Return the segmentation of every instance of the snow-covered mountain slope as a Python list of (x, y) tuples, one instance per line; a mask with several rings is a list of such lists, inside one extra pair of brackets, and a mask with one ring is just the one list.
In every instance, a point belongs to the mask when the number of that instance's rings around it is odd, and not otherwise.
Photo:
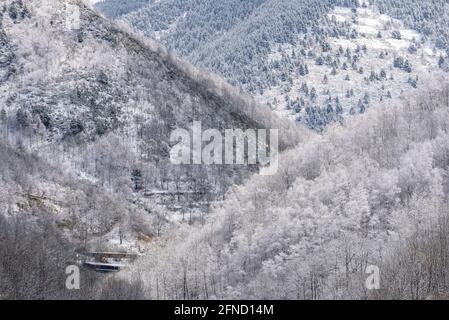
[(137, 10), (146, 5), (154, 2), (158, 2), (158, 0), (125, 0), (127, 1), (119, 0), (109, 0), (105, 1), (101, 0), (91, 0), (91, 3), (95, 5), (95, 7), (107, 16), (111, 18), (117, 18), (121, 16)]
[[(280, 128), (281, 149), (295, 145), (299, 140), (296, 125), (277, 119), (266, 106), (258, 106), (254, 101), (220, 79), (199, 71), (169, 55), (164, 49), (146, 40), (137, 38), (118, 28), (112, 23), (100, 17), (84, 5), (74, 1), (58, 1), (54, 4), (47, 1), (22, 2), (18, 1), (6, 1), (2, 12), (1, 37), (2, 44), (1, 61), (0, 105), (7, 128), (6, 138), (13, 144), (20, 138), (28, 149), (36, 151), (51, 162), (63, 161), (65, 166), (97, 183), (105, 184), (114, 189), (132, 187), (131, 173), (138, 175), (142, 188), (167, 190), (186, 181), (188, 190), (207, 187), (213, 194), (223, 194), (230, 185), (241, 181), (254, 169), (235, 166), (205, 167), (174, 167), (169, 163), (170, 135), (174, 129), (191, 127), (193, 121), (201, 121), (204, 128)], [(77, 28), (68, 28), (66, 18), (72, 8), (67, 3), (78, 8), (81, 20)], [(191, 174), (209, 178), (192, 183)], [(64, 155), (55, 160), (54, 154), (64, 149)], [(115, 171), (113, 178), (110, 171), (113, 167)]]
[(432, 2), (409, 0), (403, 1), (385, 0), (381, 1), (309, 0), (300, 1), (286, 0), (217, 1), (213, 0), (189, 1), (168, 0), (147, 5), (120, 18), (147, 36), (155, 39), (196, 65), (221, 75), (282, 114), (287, 115), (318, 131), (322, 131), (328, 123), (339, 121), (347, 115), (364, 112), (369, 105), (382, 99), (396, 98), (404, 91), (412, 91), (426, 80), (426, 74), (447, 70), (447, 22), (448, 6), (445, 0)]
[[(60, 183), (45, 182), (32, 175), (20, 186), (9, 180), (3, 184), (14, 190), (3, 200), (12, 203), (8, 213), (19, 214), (28, 212), (28, 208), (19, 204), (34, 196), (60, 213), (55, 219), (65, 225), (64, 230), (79, 240), (82, 228), (89, 220), (89, 234), (110, 239), (114, 243), (123, 228), (130, 230), (131, 243), (138, 234), (132, 230), (138, 220), (127, 213), (148, 214), (149, 222), (147, 232), (151, 235), (159, 234), (165, 223), (171, 219), (175, 220), (192, 211), (204, 214), (210, 202), (226, 193), (229, 187), (242, 182), (258, 170), (256, 166), (173, 166), (169, 158), (171, 132), (178, 128), (189, 129), (194, 121), (201, 121), (204, 129), (253, 128), (280, 128), (280, 150), (294, 146), (302, 139), (301, 130), (292, 122), (279, 119), (265, 106), (260, 106), (250, 97), (216, 77), (200, 71), (168, 54), (165, 49), (147, 40), (134, 35), (99, 16), (85, 2), (76, 0), (34, 1), (9, 0), (2, 2), (0, 14), (0, 135), (2, 142), (12, 150), (16, 149), (27, 156), (35, 156), (48, 167), (44, 171), (59, 170), (73, 179), (80, 189)], [(174, 190), (198, 195), (175, 201), (149, 197), (145, 191), (167, 193)], [(19, 175), (21, 169), (11, 165), (9, 169)], [(21, 201), (14, 201), (17, 193), (22, 195)], [(119, 222), (127, 226), (120, 229)], [(63, 205), (67, 202), (80, 205)]]
[[(449, 159), (449, 87), (440, 79), (435, 79), (400, 103), (393, 106), (384, 102), (344, 126), (333, 125), (326, 132), (283, 154), (278, 174), (269, 178), (256, 176), (240, 187), (211, 215), (205, 225), (175, 231), (166, 235), (160, 246), (154, 246), (137, 270), (133, 270), (124, 278), (135, 279), (140, 275), (147, 288), (147, 298), (176, 299), (180, 297), (191, 299), (367, 299), (374, 297), (392, 299), (426, 299), (445, 292), (448, 281), (445, 271), (448, 267), (447, 222)], [(369, 290), (366, 285), (368, 265), (380, 270), (380, 290)], [(176, 285), (181, 282), (185, 284), (183, 288)]]
[[(406, 19), (410, 8), (417, 7), (415, 20), (432, 27), (442, 16), (413, 0), (401, 11), (397, 0), (379, 0), (380, 12), (365, 4), (356, 8), (353, 0), (255, 1), (228, 1), (196, 0), (160, 0), (141, 10), (167, 9), (154, 13), (163, 27), (155, 31), (161, 42), (197, 21), (210, 22), (224, 11), (228, 13), (209, 28), (201, 24), (188, 35), (196, 48), (185, 47), (191, 60), (201, 61), (266, 101), (284, 98), (287, 93), (278, 91), (291, 82), (291, 100), (304, 99), (304, 109), (283, 111), (281, 101), (276, 109), (288, 116), (280, 119), (268, 107), (221, 80), (173, 57), (164, 48), (99, 16), (82, 0), (2, 0), (0, 6), (0, 292), (0, 299), (89, 298), (94, 297), (176, 299), (256, 298), (265, 299), (366, 299), (375, 295), (365, 287), (367, 265), (382, 268), (381, 297), (425, 299), (449, 289), (448, 207), (449, 173), (449, 91), (445, 72), (444, 41), (433, 44), (432, 28), (420, 34), (410, 30), (414, 20)], [(280, 169), (272, 176), (256, 175), (258, 167), (228, 166), (174, 166), (169, 162), (170, 134), (174, 128), (187, 128), (197, 119), (207, 128), (274, 128), (280, 130)], [(129, 271), (100, 281), (84, 272), (82, 290), (70, 293), (61, 286), (66, 278), (64, 266), (76, 263), (75, 249), (148, 251)], [(364, 113), (342, 124), (333, 124), (321, 135), (306, 132), (287, 118), (321, 113), (322, 98), (332, 95), (324, 114), (348, 115), (352, 108)], [(339, 95), (346, 94), (352, 84), (354, 99), (338, 98), (341, 109), (331, 105)], [(313, 128), (320, 131), (328, 120), (306, 122)], [(204, 6), (199, 17), (187, 5)], [(317, 104), (306, 109), (306, 98)], [(177, 222), (191, 216), (190, 224)]]
[[(95, 297), (98, 277), (91, 273), (84, 273), (81, 290), (67, 290), (61, 285), (66, 279), (66, 266), (75, 264), (76, 250), (94, 248), (100, 244), (102, 248), (113, 248), (101, 238), (116, 225), (121, 225), (125, 241), (133, 243), (132, 250), (137, 250), (138, 246), (146, 244), (137, 240), (138, 234), (151, 233), (151, 217), (147, 215), (144, 210), (128, 202), (125, 194), (116, 193), (67, 173), (65, 168), (51, 165), (34, 154), (27, 152), (22, 145), (10, 145), (0, 138), (0, 169), (0, 299), (85, 299)], [(5, 129), (2, 124), (1, 128), (2, 136)], [(123, 251), (123, 246), (114, 247)], [(130, 217), (135, 221), (129, 223)]]
[[(0, 146), (3, 151), (0, 156), (0, 243), (0, 298), (33, 298), (66, 297), (55, 286), (60, 286), (65, 269), (60, 266), (74, 260), (75, 249), (105, 249), (135, 251), (145, 248), (151, 240), (163, 234), (166, 228), (184, 217), (194, 224), (197, 213), (204, 216), (212, 202), (226, 193), (229, 187), (243, 182), (258, 170), (257, 166), (177, 166), (170, 163), (170, 133), (176, 128), (189, 129), (194, 121), (201, 121), (203, 129), (260, 128), (279, 129), (280, 150), (293, 147), (307, 134), (294, 123), (275, 117), (269, 108), (257, 104), (254, 99), (223, 81), (173, 57), (163, 48), (118, 26), (95, 13), (88, 2), (80, 0), (5, 0), (0, 3)], [(18, 238), (29, 236), (23, 243), (42, 238), (46, 229), (52, 232), (49, 237), (26, 250), (15, 244)], [(94, 282), (85, 285), (93, 292), (79, 292), (86, 297), (97, 294)], [(26, 283), (30, 284), (27, 274), (38, 282), (28, 291)], [(188, 196), (169, 196), (172, 191), (185, 192)], [(160, 199), (153, 194), (168, 194), (170, 199)], [(47, 264), (39, 264), (43, 257), (50, 257)], [(40, 272), (40, 268), (47, 268), (48, 273)]]
[[(398, 98), (406, 92), (412, 91), (428, 81), (429, 77), (438, 74), (444, 74), (440, 60), (446, 53), (427, 40), (419, 33), (405, 27), (403, 23), (385, 14), (379, 14), (374, 7), (353, 9), (336, 6), (321, 23), (327, 27), (322, 29), (322, 33), (327, 35), (325, 42), (316, 42), (308, 35), (300, 36), (296, 44), (280, 44), (274, 48), (268, 58), (270, 62), (269, 69), (274, 70), (275, 78), (282, 81), (256, 95), (260, 100), (269, 104), (279, 111), (306, 123), (310, 127), (321, 130), (330, 122), (338, 121), (347, 116), (363, 113), (374, 102)], [(294, 71), (290, 74), (285, 73), (285, 69)]]

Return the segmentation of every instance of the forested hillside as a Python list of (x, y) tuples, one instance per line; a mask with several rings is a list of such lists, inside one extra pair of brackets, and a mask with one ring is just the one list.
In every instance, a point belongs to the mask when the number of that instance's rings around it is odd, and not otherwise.
[[(292, 147), (302, 139), (302, 130), (293, 123), (281, 121), (264, 106), (260, 106), (250, 97), (216, 77), (202, 72), (170, 55), (166, 50), (152, 42), (137, 36), (97, 15), (88, 5), (79, 0), (33, 1), (7, 0), (0, 3), (0, 142), (2, 147), (0, 188), (1, 192), (0, 280), (1, 296), (8, 298), (52, 298), (59, 294), (54, 286), (64, 274), (64, 269), (54, 270), (74, 258), (75, 249), (144, 250), (147, 242), (163, 233), (171, 224), (194, 223), (207, 214), (210, 204), (224, 196), (229, 187), (240, 184), (258, 170), (258, 166), (175, 166), (170, 163), (170, 133), (177, 128), (189, 129), (194, 121), (201, 121), (204, 128), (280, 128), (280, 150)], [(29, 278), (17, 279), (30, 270), (39, 270), (36, 266), (48, 269), (48, 273), (37, 274), (30, 271), (30, 277), (41, 283), (27, 292), (24, 287)], [(69, 7), (74, 5), (80, 12), (79, 26), (71, 27), (67, 21)], [(196, 196), (167, 201), (149, 196), (171, 192)], [(47, 228), (52, 236), (27, 249), (27, 243), (43, 236)], [(23, 248), (16, 245), (29, 232), (30, 237), (23, 240)], [(32, 252), (29, 263), (22, 260)], [(24, 268), (14, 271), (14, 265), (20, 265)], [(45, 290), (39, 289), (46, 284), (50, 286)]]
[[(161, 240), (145, 258), (140, 268), (123, 277), (133, 279), (140, 275), (146, 286), (145, 295), (153, 299), (363, 299), (377, 298), (400, 299), (423, 299), (439, 297), (449, 288), (449, 280), (445, 271), (448, 267), (447, 224), (449, 149), (449, 89), (446, 83), (443, 89), (435, 90), (428, 88), (396, 105), (379, 105), (344, 126), (333, 126), (322, 137), (316, 137), (283, 155), (282, 166), (276, 176), (268, 178), (256, 176), (234, 192), (221, 207), (216, 209), (204, 226), (179, 228)], [(368, 291), (365, 286), (367, 265), (379, 266), (382, 274), (381, 290)], [(428, 86), (433, 87), (442, 79), (437, 79)]]
[[(131, 173), (138, 174), (141, 180), (137, 189), (168, 188), (191, 174), (191, 168), (171, 168), (168, 162), (170, 133), (176, 128), (189, 128), (194, 120), (202, 121), (204, 127), (227, 128), (269, 127), (281, 129), (281, 148), (292, 146), (298, 141), (298, 129), (292, 124), (282, 123), (264, 106), (259, 106), (249, 97), (217, 78), (203, 73), (169, 55), (162, 47), (130, 35), (100, 17), (85, 7), (81, 7), (82, 24), (79, 30), (64, 30), (63, 7), (37, 7), (38, 0), (27, 5), (21, 1), (10, 1), (2, 15), (2, 40), (5, 44), (2, 54), (2, 73), (4, 78), (1, 88), (2, 116), (4, 139), (13, 144), (20, 143), (28, 150), (34, 151), (58, 165), (65, 165), (89, 179), (100, 182), (113, 189), (132, 188)], [(219, 193), (245, 176), (244, 169), (236, 167), (210, 169), (196, 168), (204, 183), (210, 183), (212, 175), (223, 176), (212, 189)], [(188, 188), (203, 188), (198, 180), (196, 185)], [(41, 17), (50, 17), (49, 23)], [(171, 170), (181, 170), (174, 175)]]
[(101, 0), (96, 2), (95, 5), (99, 10), (107, 16), (111, 18), (117, 18), (121, 16), (137, 10), (146, 5), (155, 2), (154, 0), (125, 0), (127, 1), (119, 0), (109, 0), (105, 1)]
[[(0, 299), (422, 299), (447, 298), (449, 283), (448, 211), (449, 167), (448, 1), (390, 0), (357, 1), (349, 0), (191, 0), (129, 1), (107, 0), (96, 5), (113, 21), (96, 12), (88, 0), (0, 0), (0, 226)], [(279, 168), (273, 176), (262, 175), (260, 165), (174, 165), (169, 158), (175, 144), (169, 137), (175, 129), (190, 129), (194, 121), (201, 121), (203, 129), (279, 129)], [(83, 265), (80, 254), (88, 252), (135, 256), (128, 269), (111, 276), (82, 269), (81, 290), (71, 291), (64, 288), (67, 265)], [(367, 265), (381, 268), (380, 290), (369, 290), (365, 284)], [(272, 149), (264, 143), (256, 150)], [(138, 35), (130, 26), (145, 33)]]
[(413, 91), (424, 82), (419, 76), (429, 73), (447, 72), (448, 14), (449, 8), (446, 0), (432, 1), (385, 1), (319, 0), (289, 1), (267, 0), (234, 1), (196, 0), (186, 1), (168, 0), (149, 4), (120, 18), (131, 26), (163, 44), (195, 65), (221, 75), (231, 83), (240, 87), (281, 114), (296, 120), (317, 131), (322, 131), (329, 123), (340, 122), (343, 118), (366, 112), (367, 108), (385, 99), (396, 99), (405, 91)]

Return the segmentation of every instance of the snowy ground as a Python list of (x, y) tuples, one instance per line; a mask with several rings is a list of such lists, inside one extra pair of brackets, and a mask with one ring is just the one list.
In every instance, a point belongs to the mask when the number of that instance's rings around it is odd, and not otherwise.
[[(292, 101), (301, 97), (300, 89), (302, 84), (306, 83), (309, 88), (315, 87), (319, 97), (316, 105), (326, 105), (326, 100), (329, 96), (323, 93), (328, 90), (333, 99), (338, 97), (343, 107), (345, 114), (368, 94), (372, 103), (381, 101), (391, 94), (392, 98), (397, 98), (407, 90), (413, 90), (412, 86), (408, 83), (410, 78), (415, 80), (418, 76), (418, 85), (425, 82), (424, 79), (439, 72), (438, 61), (441, 55), (445, 56), (444, 52), (435, 49), (432, 44), (424, 42), (418, 32), (405, 28), (403, 23), (388, 16), (379, 14), (375, 8), (359, 8), (355, 14), (350, 8), (336, 7), (334, 11), (329, 14), (327, 18), (338, 24), (348, 24), (351, 29), (357, 30), (358, 35), (355, 39), (339, 38), (329, 38), (332, 49), (331, 54), (335, 57), (340, 47), (346, 52), (347, 47), (353, 51), (366, 45), (367, 52), (362, 54), (357, 66), (363, 68), (363, 74), (349, 66), (347, 70), (339, 69), (336, 75), (331, 75), (332, 68), (326, 65), (320, 66), (316, 65), (315, 58), (307, 59), (309, 74), (305, 76), (293, 75), (293, 85), (288, 95)], [(296, 113), (286, 109), (285, 92), (285, 83), (264, 92), (263, 96), (258, 96), (259, 101), (271, 104), (278, 113), (292, 117), (297, 117)], [(413, 68), (412, 74), (393, 67), (394, 58), (400, 56), (409, 60)], [(382, 69), (386, 72), (386, 78), (381, 81), (367, 81), (372, 71), (379, 74)], [(285, 44), (281, 46), (283, 52), (291, 57), (294, 49), (297, 53), (301, 48)], [(269, 61), (280, 60), (282, 55), (276, 46), (272, 51)], [(417, 52), (413, 54), (408, 51), (412, 44), (417, 45)], [(393, 31), (399, 31), (401, 38), (396, 40), (393, 36)], [(346, 97), (346, 92), (351, 89), (355, 92), (351, 98)], [(326, 74), (329, 82), (323, 84), (323, 79)], [(345, 57), (340, 57), (343, 62)]]

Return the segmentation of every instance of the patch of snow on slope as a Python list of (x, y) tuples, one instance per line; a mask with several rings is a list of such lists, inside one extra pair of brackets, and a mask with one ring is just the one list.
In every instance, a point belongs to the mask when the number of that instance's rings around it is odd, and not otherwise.
[[(357, 30), (358, 34), (355, 38), (349, 37), (330, 37), (328, 41), (331, 46), (331, 52), (321, 52), (321, 48), (309, 48), (315, 53), (314, 57), (305, 57), (309, 73), (304, 76), (299, 76), (296, 70), (292, 76), (292, 85), (287, 81), (271, 88), (257, 97), (261, 102), (269, 104), (281, 115), (299, 119), (304, 116), (304, 108), (299, 114), (287, 108), (287, 100), (308, 99), (301, 91), (301, 87), (305, 84), (310, 88), (315, 88), (319, 98), (312, 104), (321, 107), (326, 107), (329, 103), (329, 97), (338, 98), (344, 110), (343, 115), (352, 112), (364, 99), (373, 102), (378, 102), (388, 98), (398, 98), (407, 90), (413, 90), (414, 82), (419, 86), (420, 82), (426, 75), (440, 72), (437, 66), (437, 62), (440, 55), (445, 55), (442, 51), (436, 50), (433, 44), (423, 42), (420, 34), (414, 30), (406, 29), (403, 23), (386, 15), (380, 15), (375, 8), (358, 8), (355, 14), (350, 8), (336, 7), (326, 18), (334, 23), (344, 25), (349, 25), (349, 29)], [(349, 62), (346, 70), (339, 68), (335, 72), (330, 65), (317, 65), (315, 57), (320, 55), (324, 57), (330, 55), (334, 60), (345, 61), (345, 56), (337, 51), (342, 49), (345, 53), (348, 48), (354, 55), (356, 51), (359, 59), (357, 63), (357, 70), (353, 70)], [(301, 48), (287, 43), (274, 48), (268, 60), (281, 62), (283, 56), (287, 55), (289, 59), (293, 59), (293, 52), (299, 52)], [(412, 72), (406, 72), (393, 66), (396, 57), (401, 57), (410, 62), (412, 66)], [(399, 39), (394, 34), (397, 30), (401, 34)], [(417, 48), (415, 54), (410, 51), (411, 47)], [(352, 90), (353, 94), (349, 98), (347, 93)], [(381, 73), (385, 76), (378, 78)], [(376, 78), (373, 80), (373, 72)]]

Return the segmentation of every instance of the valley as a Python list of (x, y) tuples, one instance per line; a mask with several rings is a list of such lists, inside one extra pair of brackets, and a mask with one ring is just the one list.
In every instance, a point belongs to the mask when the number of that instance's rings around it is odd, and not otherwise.
[[(218, 299), (341, 300), (418, 300), (439, 297), (449, 290), (448, 266), (449, 114), (448, 54), (449, 6), (448, 0), (377, 0), (367, 1), (345, 0), (134, 0), (130, 1), (44, 0), (0, 0), (0, 230), (0, 299), (214, 300)], [(64, 288), (67, 266), (81, 266), (82, 276), (81, 289), (75, 292)], [(365, 272), (372, 265), (382, 271), (382, 290), (371, 290), (365, 286)], [(279, 150), (271, 173), (255, 158)], [(276, 143), (250, 138), (269, 131), (278, 133)], [(232, 128), (243, 134), (220, 142), (220, 148), (211, 148)], [(186, 162), (172, 161), (175, 152), (187, 153)], [(178, 138), (196, 134), (200, 136), (181, 144)], [(132, 258), (128, 269), (116, 260)], [(240, 157), (245, 148), (254, 152)], [(221, 161), (205, 163), (203, 157)], [(200, 130), (189, 127), (200, 122)]]

